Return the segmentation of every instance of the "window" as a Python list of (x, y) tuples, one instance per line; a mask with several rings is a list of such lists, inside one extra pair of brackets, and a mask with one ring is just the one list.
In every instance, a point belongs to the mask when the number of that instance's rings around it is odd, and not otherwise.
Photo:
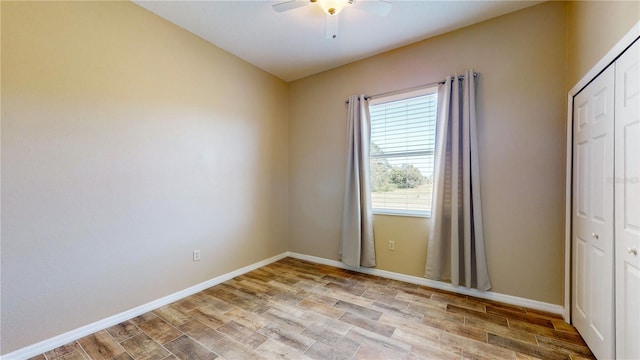
[(437, 88), (433, 87), (396, 95), (377, 98), (370, 100), (371, 139), (370, 157), (371, 191), (373, 212), (379, 214), (389, 214), (423, 216), (431, 216), (435, 139), (435, 129), (437, 109)]

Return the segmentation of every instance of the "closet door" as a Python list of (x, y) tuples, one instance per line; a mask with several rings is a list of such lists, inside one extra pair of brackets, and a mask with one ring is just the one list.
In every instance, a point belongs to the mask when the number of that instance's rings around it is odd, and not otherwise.
[(611, 182), (614, 172), (614, 67), (610, 66), (578, 94), (574, 98), (573, 192), (573, 221), (572, 238), (573, 254), (572, 305), (573, 323), (598, 359), (614, 359), (615, 344), (614, 335), (614, 321), (613, 206), (613, 187)]
[(615, 148), (615, 201), (616, 265), (616, 354), (618, 359), (640, 359), (640, 253), (640, 183), (640, 44), (637, 42), (623, 54), (616, 63)]

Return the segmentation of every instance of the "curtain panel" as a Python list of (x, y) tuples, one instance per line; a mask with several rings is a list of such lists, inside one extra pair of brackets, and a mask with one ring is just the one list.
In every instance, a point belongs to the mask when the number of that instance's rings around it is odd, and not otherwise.
[(467, 70), (463, 76), (448, 76), (443, 84), (439, 86), (438, 95), (439, 103), (436, 130), (436, 146), (434, 162), (434, 174), (433, 203), (425, 269), (425, 277), (435, 280), (449, 281), (456, 286), (460, 285), (485, 291), (492, 287), (488, 274), (484, 242), (480, 192), (476, 113), (476, 84), (473, 70)]
[(355, 95), (349, 97), (348, 103), (346, 164), (345, 191), (343, 209), (343, 216), (339, 259), (344, 263), (353, 267), (374, 267), (376, 263), (373, 228), (373, 219), (371, 202), (369, 166), (370, 124), (367, 98), (363, 95)]

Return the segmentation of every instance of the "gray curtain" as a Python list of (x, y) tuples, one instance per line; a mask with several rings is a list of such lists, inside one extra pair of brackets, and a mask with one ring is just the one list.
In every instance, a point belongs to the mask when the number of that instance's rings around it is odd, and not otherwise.
[(370, 127), (368, 108), (368, 103), (364, 95), (354, 96), (349, 97), (348, 104), (348, 132), (347, 143), (345, 188), (341, 242), (339, 258), (342, 262), (353, 267), (372, 267), (376, 265), (371, 204), (369, 165)]
[(446, 280), (457, 286), (460, 285), (484, 291), (491, 288), (487, 267), (484, 243), (480, 191), (476, 118), (476, 85), (473, 70), (467, 70), (462, 78), (457, 75), (447, 77), (445, 83), (440, 86), (438, 92), (439, 105), (436, 129), (436, 147), (434, 163), (434, 181), (432, 214), (430, 225), (425, 272), (425, 277), (435, 280)]

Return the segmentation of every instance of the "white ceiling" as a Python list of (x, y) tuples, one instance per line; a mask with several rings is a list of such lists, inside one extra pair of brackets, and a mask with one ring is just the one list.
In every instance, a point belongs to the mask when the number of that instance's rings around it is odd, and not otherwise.
[[(317, 5), (310, 5), (280, 13), (273, 10), (272, 5), (283, 1), (188, 1), (149, 1), (133, 0), (139, 5), (227, 51), (288, 82), (298, 79), (469, 25), (540, 3), (542, 1), (417, 1), (395, 0), (390, 13), (385, 18), (360, 10), (357, 3), (346, 8), (339, 14), (339, 33), (336, 39), (325, 39), (325, 15)], [(380, 1), (376, 0), (358, 0), (363, 1)]]

